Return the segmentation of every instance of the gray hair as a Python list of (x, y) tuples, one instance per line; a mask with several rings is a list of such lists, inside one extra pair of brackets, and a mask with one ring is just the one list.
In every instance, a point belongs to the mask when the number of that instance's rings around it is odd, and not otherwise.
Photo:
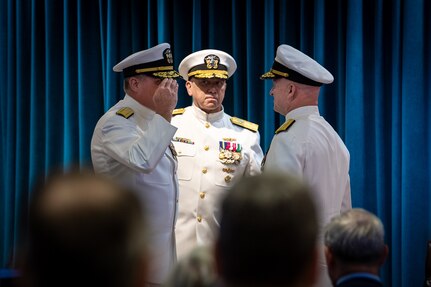
[(335, 217), (331, 221), (325, 228), (324, 235), (324, 243), (330, 250), (335, 257), (347, 263), (372, 263), (376, 261), (380, 258), (385, 247), (384, 238), (384, 228), (382, 223), (378, 217), (364, 209), (356, 208), (350, 210)]

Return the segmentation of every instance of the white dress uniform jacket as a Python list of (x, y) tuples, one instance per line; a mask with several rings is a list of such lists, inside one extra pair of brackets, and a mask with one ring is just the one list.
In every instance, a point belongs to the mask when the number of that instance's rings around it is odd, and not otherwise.
[[(135, 190), (146, 209), (150, 225), (149, 232), (150, 245), (149, 250), (153, 256), (149, 272), (151, 283), (162, 283), (170, 271), (176, 259), (174, 229), (176, 218), (178, 197), (177, 162), (169, 147), (176, 128), (159, 115), (139, 103), (127, 94), (124, 99), (120, 101), (107, 112), (97, 123), (93, 136), (91, 146), (91, 154), (94, 168), (96, 172), (112, 177)], [(123, 107), (133, 108), (134, 114), (128, 118), (115, 113)]]
[[(314, 193), (320, 216), (319, 222), (320, 228), (318, 241), (322, 242), (322, 229), (330, 220), (334, 216), (351, 208), (351, 202), (349, 168), (350, 155), (342, 140), (332, 127), (320, 114), (317, 106), (307, 106), (295, 109), (286, 115), (286, 121), (296, 120), (286, 131), (278, 132), (272, 140), (264, 165), (264, 173), (271, 170), (280, 171), (285, 171), (302, 179), (310, 185)], [(321, 250), (322, 276), (326, 277), (327, 284), (322, 283), (318, 286), (332, 286), (326, 273), (326, 264)], [(321, 278), (320, 283), (325, 281)]]
[[(225, 194), (237, 180), (244, 176), (252, 176), (260, 173), (260, 166), (263, 155), (260, 145), (260, 133), (232, 124), (230, 116), (222, 111), (216, 113), (208, 114), (193, 105), (186, 108), (184, 113), (173, 117), (172, 124), (179, 128), (174, 138), (174, 143), (178, 156), (178, 176), (180, 189), (179, 214), (176, 229), (177, 251), (179, 260), (197, 246), (213, 244), (218, 232), (220, 220), (220, 202)], [(242, 159), (235, 163), (223, 163), (220, 157), (220, 153), (223, 148), (228, 149), (232, 145), (242, 147), (240, 152)]]

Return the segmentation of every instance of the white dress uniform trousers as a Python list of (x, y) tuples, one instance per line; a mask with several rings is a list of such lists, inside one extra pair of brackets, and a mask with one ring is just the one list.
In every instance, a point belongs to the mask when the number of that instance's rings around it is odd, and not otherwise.
[[(291, 119), (296, 121), (286, 131), (275, 134), (266, 157), (264, 168), (264, 172), (271, 171), (285, 171), (302, 179), (310, 185), (315, 195), (315, 200), (319, 210), (319, 242), (322, 242), (322, 229), (330, 220), (334, 216), (351, 208), (351, 202), (349, 168), (350, 155), (342, 140), (332, 127), (319, 113), (317, 106), (308, 106), (295, 109), (286, 115), (286, 121)], [(321, 270), (321, 279), (318, 286), (332, 286), (328, 277), (322, 248), (320, 256)]]
[[(185, 113), (173, 117), (172, 122), (178, 129), (174, 137), (174, 143), (178, 156), (178, 176), (180, 189), (179, 214), (176, 229), (177, 251), (179, 260), (187, 254), (195, 247), (205, 245), (209, 246), (213, 244), (218, 232), (220, 220), (220, 201), (226, 193), (240, 177), (260, 174), (260, 166), (263, 155), (260, 145), (260, 133), (232, 124), (230, 116), (222, 111), (216, 113), (208, 114), (201, 110), (196, 105), (185, 108)], [(219, 154), (224, 151), (228, 152), (227, 157), (221, 159)], [(232, 158), (236, 156), (242, 157), (237, 162)], [(229, 150), (234, 152), (229, 154)]]
[[(177, 162), (169, 146), (177, 129), (162, 117), (139, 103), (127, 94), (124, 99), (120, 101), (101, 117), (97, 124), (93, 136), (91, 146), (91, 155), (94, 168), (97, 173), (108, 175), (121, 183), (130, 187), (136, 191), (147, 212), (149, 228), (150, 251), (152, 256), (149, 272), (149, 282), (158, 284), (163, 282), (171, 270), (176, 259), (174, 228), (176, 220), (178, 196)], [(127, 118), (115, 113), (123, 107), (131, 108), (135, 114)]]

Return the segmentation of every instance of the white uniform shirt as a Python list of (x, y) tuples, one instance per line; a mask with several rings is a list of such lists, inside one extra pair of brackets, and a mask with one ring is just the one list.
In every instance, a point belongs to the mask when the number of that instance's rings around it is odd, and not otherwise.
[[(178, 191), (178, 181), (176, 175), (177, 163), (169, 147), (176, 128), (159, 115), (139, 103), (127, 94), (124, 99), (120, 101), (101, 117), (96, 125), (91, 144), (91, 153), (94, 169), (98, 173), (107, 175), (128, 186), (135, 190), (146, 209), (148, 218), (150, 243), (149, 250), (153, 256), (149, 272), (149, 283), (162, 283), (170, 271), (176, 259), (174, 229), (177, 213)], [(115, 113), (124, 106), (133, 109), (134, 113), (131, 117), (126, 118)]]
[[(174, 143), (178, 156), (178, 176), (180, 188), (179, 213), (176, 229), (177, 252), (180, 259), (189, 253), (191, 249), (197, 246), (213, 244), (218, 232), (220, 220), (220, 201), (237, 180), (244, 176), (252, 176), (260, 173), (260, 166), (263, 155), (260, 145), (260, 134), (233, 124), (230, 120), (230, 116), (221, 111), (216, 113), (208, 114), (201, 110), (197, 106), (193, 105), (186, 108), (184, 113), (173, 117), (172, 124), (179, 128), (174, 138)], [(219, 157), (222, 145), (227, 149), (231, 146), (242, 147), (240, 152), (242, 159), (237, 163), (222, 163)]]
[[(286, 121), (290, 119), (296, 120), (288, 129), (275, 135), (271, 143), (264, 165), (264, 172), (272, 170), (280, 172), (285, 171), (302, 179), (310, 185), (314, 193), (316, 203), (319, 209), (319, 224), (320, 228), (318, 241), (322, 242), (322, 228), (329, 222), (331, 218), (351, 208), (351, 202), (349, 168), (350, 155), (342, 140), (332, 127), (319, 113), (317, 106), (307, 106), (295, 109), (286, 115)], [(321, 278), (319, 286), (331, 286), (326, 274), (321, 275), (327, 279)], [(326, 273), (325, 265), (322, 253), (321, 256), (322, 272)]]

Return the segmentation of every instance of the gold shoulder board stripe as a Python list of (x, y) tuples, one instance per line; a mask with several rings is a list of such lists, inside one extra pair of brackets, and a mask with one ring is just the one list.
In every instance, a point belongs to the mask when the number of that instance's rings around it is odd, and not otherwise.
[(238, 126), (240, 126), (250, 130), (254, 132), (257, 132), (259, 125), (242, 119), (235, 117), (231, 117), (230, 119), (232, 123)]
[(185, 112), (185, 108), (177, 108), (179, 109), (174, 109), (172, 113), (173, 116), (178, 115), (180, 115), (184, 113)]
[(115, 113), (118, 115), (122, 116), (127, 119), (133, 115), (134, 113), (133, 109), (128, 107), (124, 107), (120, 109)]
[(277, 134), (281, 132), (286, 131), (292, 126), (295, 121), (294, 119), (290, 119), (288, 120), (278, 128), (275, 132), (275, 134)]

